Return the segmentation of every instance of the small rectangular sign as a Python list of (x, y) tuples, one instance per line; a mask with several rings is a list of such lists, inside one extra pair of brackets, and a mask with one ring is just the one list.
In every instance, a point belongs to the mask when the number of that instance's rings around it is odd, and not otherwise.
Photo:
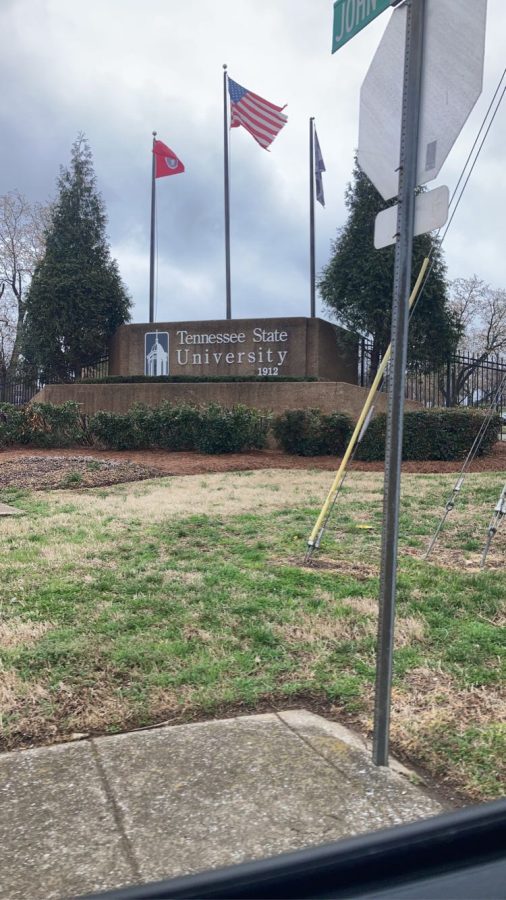
[(391, 0), (337, 0), (334, 4), (332, 54), (345, 44), (375, 18), (393, 4)]
[[(418, 195), (415, 200), (414, 237), (441, 227), (446, 223), (448, 217), (449, 201), (449, 191), (447, 186), (441, 186), (430, 191), (424, 192)], [(374, 245), (377, 250), (395, 243), (396, 239), (398, 204), (396, 204), (379, 213), (375, 221)]]

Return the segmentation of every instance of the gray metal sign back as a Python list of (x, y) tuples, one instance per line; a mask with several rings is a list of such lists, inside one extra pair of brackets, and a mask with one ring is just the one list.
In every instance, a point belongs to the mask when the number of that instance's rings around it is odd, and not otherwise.
[[(417, 184), (423, 184), (436, 178), (482, 90), (487, 0), (427, 0), (425, 26), (424, 59), (418, 152)], [(362, 86), (360, 102), (358, 162), (385, 200), (397, 196), (402, 104), (402, 95), (406, 14), (406, 5), (394, 10)]]
[[(447, 186), (441, 186), (419, 194), (415, 200), (414, 236), (420, 235), (443, 226), (447, 221), (449, 205), (449, 191)], [(397, 204), (382, 211), (376, 216), (374, 238), (374, 245), (377, 250), (395, 243), (397, 236), (398, 205)]]

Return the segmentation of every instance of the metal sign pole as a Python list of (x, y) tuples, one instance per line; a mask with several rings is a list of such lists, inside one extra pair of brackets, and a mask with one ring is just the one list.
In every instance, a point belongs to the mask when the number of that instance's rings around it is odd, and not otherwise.
[(399, 199), (392, 313), (390, 388), (388, 402), (381, 565), (381, 588), (380, 592), (373, 746), (373, 762), (377, 765), (388, 766), (388, 759), (396, 585), (397, 555), (405, 380), (407, 350), (410, 285), (415, 202), (419, 116), (422, 76), (425, 0), (407, 0), (406, 39), (399, 175)]

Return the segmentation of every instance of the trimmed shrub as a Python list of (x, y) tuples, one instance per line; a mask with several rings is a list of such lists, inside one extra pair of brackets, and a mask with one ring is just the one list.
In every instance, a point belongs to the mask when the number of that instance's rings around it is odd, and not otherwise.
[(173, 451), (188, 450), (198, 450), (205, 453), (217, 453), (236, 452), (247, 449), (259, 449), (265, 446), (268, 427), (267, 419), (259, 411), (242, 406), (229, 409), (215, 404), (205, 407), (186, 405), (172, 406), (166, 402), (156, 409), (138, 405), (125, 414), (98, 412), (90, 419), (89, 430), (94, 439), (104, 446), (119, 450), (157, 448)]
[(268, 418), (258, 411), (242, 405), (238, 405), (229, 409), (212, 404), (200, 410), (200, 421), (195, 443), (195, 449), (204, 453), (229, 453), (252, 449), (261, 449), (265, 446), (268, 429)]
[(154, 408), (138, 404), (124, 414), (101, 411), (90, 418), (89, 427), (94, 439), (104, 446), (119, 450), (157, 448), (173, 451), (191, 450), (195, 448), (196, 435), (201, 425), (201, 414), (199, 408), (189, 405), (172, 406), (166, 401), (160, 407)]
[(0, 447), (6, 447), (23, 441), (26, 428), (26, 418), (24, 408), (17, 407), (8, 403), (0, 403)]
[(273, 431), (276, 438), (283, 450), (288, 453), (304, 456), (327, 455), (338, 455), (344, 452), (352, 432), (353, 424), (351, 419), (348, 415), (341, 413), (324, 414), (318, 409), (288, 410), (275, 418), (273, 425)]
[(120, 450), (145, 449), (149, 447), (145, 434), (139, 430), (138, 422), (135, 421), (131, 411), (125, 414), (116, 413), (105, 411), (99, 411), (89, 418), (88, 427), (93, 440), (107, 448)]
[(67, 401), (59, 406), (49, 403), (33, 403), (24, 408), (24, 424), (23, 433), (20, 439), (22, 443), (30, 444), (37, 447), (66, 447), (86, 443), (88, 439), (85, 422), (80, 412), (79, 405), (73, 401)]
[(130, 428), (130, 442), (131, 446), (127, 449), (148, 449), (157, 445), (158, 429), (158, 410), (142, 404), (136, 404), (126, 413), (122, 422), (118, 424), (117, 434), (123, 442), (128, 442), (128, 428)]
[(191, 450), (196, 447), (197, 436), (201, 427), (201, 420), (202, 414), (199, 408), (190, 404), (172, 405), (166, 401), (157, 409), (156, 427), (158, 431), (153, 435), (156, 446), (169, 451), (180, 451)]
[[(482, 425), (486, 414), (480, 410), (459, 408), (440, 408), (406, 412), (404, 416), (403, 451), (403, 460), (453, 460), (464, 459), (469, 451)], [(379, 414), (371, 422), (364, 437), (357, 450), (357, 458), (366, 461), (383, 461), (385, 453), (386, 414)], [(485, 455), (490, 452), (497, 439), (501, 426), (500, 416), (496, 415), (491, 419), (480, 446), (479, 455)]]

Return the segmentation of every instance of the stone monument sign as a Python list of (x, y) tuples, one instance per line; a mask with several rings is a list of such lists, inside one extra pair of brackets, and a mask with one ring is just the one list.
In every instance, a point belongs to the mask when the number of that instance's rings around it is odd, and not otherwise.
[(357, 383), (357, 339), (346, 331), (322, 319), (296, 317), (290, 318), (245, 319), (122, 325), (111, 341), (109, 368), (110, 375), (223, 376), (273, 376), (309, 376), (329, 381)]

